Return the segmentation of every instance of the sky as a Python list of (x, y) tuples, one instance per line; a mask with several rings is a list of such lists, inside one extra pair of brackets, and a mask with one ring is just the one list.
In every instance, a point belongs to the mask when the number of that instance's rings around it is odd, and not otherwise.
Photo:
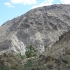
[(27, 12), (32, 9), (39, 7), (51, 5), (56, 4), (70, 4), (70, 0), (1, 0), (0, 3), (0, 10), (1, 8), (0, 13), (0, 26), (7, 21), (19, 16), (26, 13)]

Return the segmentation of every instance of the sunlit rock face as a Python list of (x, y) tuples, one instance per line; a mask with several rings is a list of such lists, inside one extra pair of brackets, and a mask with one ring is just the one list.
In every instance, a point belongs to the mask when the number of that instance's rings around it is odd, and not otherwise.
[(59, 41), (59, 37), (64, 33), (70, 30), (70, 5), (50, 5), (52, 6), (47, 6), (41, 7), (34, 9), (31, 10), (27, 12), (27, 13), (15, 18), (4, 23), (0, 28), (0, 52), (3, 53), (7, 51), (7, 52), (14, 53), (14, 54), (17, 53), (25, 54), (26, 48), (27, 45), (31, 44), (35, 46), (35, 47), (38, 51), (38, 53), (40, 53), (44, 52), (47, 47), (51, 47), (58, 39)]

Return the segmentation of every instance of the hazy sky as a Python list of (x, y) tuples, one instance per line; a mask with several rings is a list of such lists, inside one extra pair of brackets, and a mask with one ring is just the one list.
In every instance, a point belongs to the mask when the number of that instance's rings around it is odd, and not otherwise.
[(50, 5), (55, 4), (70, 4), (70, 0), (1, 0), (0, 3), (0, 10), (1, 8), (0, 13), (0, 25), (1, 25), (5, 22), (12, 19), (25, 13), (31, 9), (38, 7)]

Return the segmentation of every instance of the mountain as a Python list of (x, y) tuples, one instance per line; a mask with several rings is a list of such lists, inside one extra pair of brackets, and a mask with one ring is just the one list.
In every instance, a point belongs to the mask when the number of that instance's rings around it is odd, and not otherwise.
[(27, 13), (15, 18), (4, 23), (0, 28), (0, 54), (7, 52), (14, 54), (18, 53), (25, 54), (26, 48), (26, 46), (30, 44), (35, 46), (35, 47), (38, 51), (38, 53), (40, 53), (44, 52), (47, 47), (51, 47), (54, 43), (58, 41), (61, 35), (62, 36), (66, 31), (67, 33), (70, 29), (70, 5), (58, 4), (60, 5), (43, 6), (45, 7), (36, 8), (29, 11)]

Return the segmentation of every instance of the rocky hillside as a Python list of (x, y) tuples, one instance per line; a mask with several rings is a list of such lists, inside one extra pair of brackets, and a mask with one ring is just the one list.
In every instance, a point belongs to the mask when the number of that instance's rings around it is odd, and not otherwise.
[(26, 48), (27, 45), (31, 44), (35, 46), (39, 53), (40, 53), (44, 52), (47, 47), (51, 47), (58, 39), (59, 41), (59, 37), (64, 33), (70, 30), (70, 5), (52, 5), (50, 6), (46, 6), (34, 9), (33, 9), (29, 11), (25, 14), (22, 15), (18, 17), (8, 21), (3, 24), (0, 28), (0, 54), (5, 53), (3, 52), (15, 53), (13, 54), (18, 53), (25, 54)]
[[(65, 33), (59, 38), (59, 41), (56, 41), (56, 44), (55, 42), (51, 48), (47, 48), (46, 52), (45, 51), (46, 55), (52, 55), (56, 57), (63, 56), (67, 54), (70, 55), (70, 31), (69, 31)], [(49, 53), (46, 53), (47, 51)], [(69, 58), (70, 60), (70, 57)]]
[(40, 56), (34, 59), (30, 59), (24, 64), (26, 64), (30, 61), (31, 61), (30, 65), (25, 66), (27, 67), (23, 66), (25, 67), (25, 70), (70, 70), (70, 31), (67, 31), (69, 32), (65, 32), (62, 36), (59, 37), (59, 41), (56, 41), (56, 43), (54, 43), (52, 47), (47, 48), (45, 52), (43, 54), (39, 55)]
[[(54, 70), (70, 70), (70, 31), (69, 31), (65, 33), (59, 38), (59, 42), (58, 40), (55, 44), (54, 43), (52, 47), (46, 49), (46, 53), (45, 51), (42, 55), (39, 56), (39, 60), (42, 60), (40, 61), (43, 65), (41, 66), (45, 69), (43, 70), (51, 70), (49, 69)], [(41, 70), (40, 67), (39, 70)], [(37, 66), (38, 66), (38, 65), (37, 64)]]
[(58, 40), (54, 45), (53, 43), (53, 46), (46, 49), (46, 53), (45, 51), (44, 53), (40, 55), (35, 57), (28, 58), (24, 57), (26, 58), (21, 58), (16, 55), (6, 54), (0, 55), (0, 69), (3, 70), (70, 70), (70, 31), (69, 31), (65, 33), (59, 38), (59, 42)]

